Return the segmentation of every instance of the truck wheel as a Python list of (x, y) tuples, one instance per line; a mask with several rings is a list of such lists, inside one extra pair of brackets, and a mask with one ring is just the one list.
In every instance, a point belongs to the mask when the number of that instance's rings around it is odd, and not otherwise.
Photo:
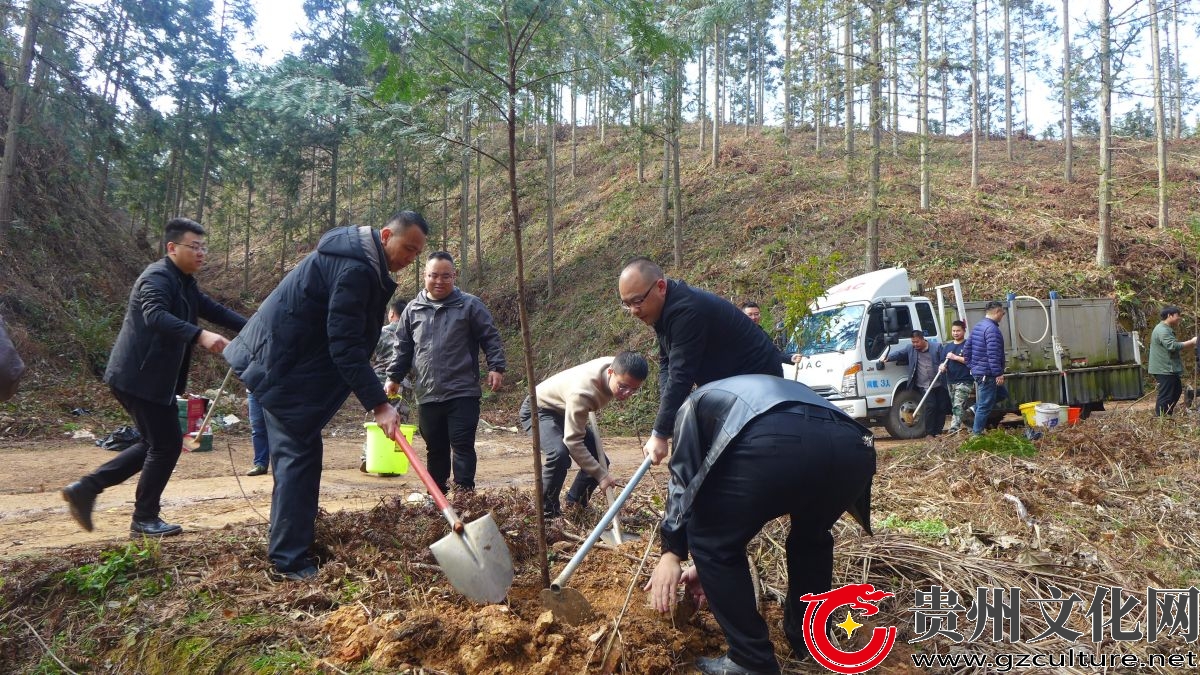
[[(923, 418), (916, 418), (910, 426), (905, 419), (912, 419), (911, 415), (916, 408), (921, 398), (920, 393), (909, 389), (900, 390), (894, 397), (892, 405), (884, 421), (884, 425), (889, 434), (894, 438), (904, 440), (910, 440), (920, 438), (925, 435), (925, 426)], [(928, 400), (926, 406), (931, 405)]]

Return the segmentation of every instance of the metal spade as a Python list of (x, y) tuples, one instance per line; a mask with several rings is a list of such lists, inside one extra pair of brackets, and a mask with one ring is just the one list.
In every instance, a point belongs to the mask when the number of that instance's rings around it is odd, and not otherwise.
[[(914, 426), (916, 420), (919, 415), (920, 411), (929, 395), (934, 388), (934, 385), (939, 377), (941, 377), (942, 373), (938, 373), (931, 384), (927, 387), (925, 392), (915, 409), (911, 411), (905, 410), (901, 410), (901, 418), (908, 427)], [(950, 359), (949, 353), (946, 358), (942, 363), (943, 366), (947, 364)]]
[(560, 618), (570, 625), (577, 625), (595, 616), (592, 607), (580, 592), (566, 585), (580, 563), (615, 517), (620, 508), (628, 498), (636, 486), (651, 466), (652, 458), (647, 455), (628, 483), (560, 574), (553, 581), (549, 589), (541, 589), (540, 596), (543, 606), (553, 611), (555, 616)]
[(436, 504), (450, 525), (452, 532), (432, 544), (430, 548), (447, 579), (455, 589), (472, 601), (497, 603), (504, 599), (514, 579), (514, 570), (509, 549), (490, 512), (468, 524), (461, 520), (402, 433), (397, 429), (392, 438), (407, 456), (411, 467), (415, 470)]

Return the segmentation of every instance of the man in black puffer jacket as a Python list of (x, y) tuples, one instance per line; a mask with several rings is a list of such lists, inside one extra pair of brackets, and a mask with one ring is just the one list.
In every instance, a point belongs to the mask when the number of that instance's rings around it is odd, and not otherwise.
[(317, 574), (315, 561), (307, 554), (314, 540), (323, 453), (321, 431), (352, 392), (389, 437), (395, 435), (399, 419), (370, 363), (380, 334), (384, 312), (397, 286), (390, 275), (412, 263), (424, 247), (429, 226), (418, 213), (403, 210), (392, 217), (382, 230), (354, 226), (332, 229), (322, 237), (316, 249), (287, 275), (224, 353), (226, 358), (263, 408), (271, 449), (272, 472), (274, 476), (268, 554), (279, 577), (298, 581)]
[(61, 490), (77, 523), (87, 531), (93, 530), (92, 511), (97, 494), (140, 473), (130, 533), (136, 536), (164, 537), (182, 533), (180, 525), (164, 523), (160, 517), (160, 499), (182, 451), (182, 432), (179, 425), (176, 395), (184, 393), (194, 344), (219, 355), (230, 341), (222, 335), (199, 328), (197, 321), (202, 318), (232, 330), (241, 330), (247, 319), (217, 303), (201, 292), (193, 275), (203, 266), (207, 251), (204, 228), (192, 219), (176, 218), (168, 222), (164, 233), (166, 256), (148, 266), (134, 284), (120, 331), (111, 353), (103, 380), (134, 421), (142, 438), (93, 472)]

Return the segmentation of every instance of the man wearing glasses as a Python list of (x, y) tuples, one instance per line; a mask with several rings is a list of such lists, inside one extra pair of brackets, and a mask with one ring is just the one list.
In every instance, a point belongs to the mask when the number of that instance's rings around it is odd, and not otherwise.
[(672, 436), (676, 413), (694, 386), (737, 375), (754, 374), (782, 376), (781, 355), (767, 334), (731, 303), (709, 292), (691, 287), (681, 281), (667, 279), (658, 265), (646, 257), (637, 257), (625, 265), (619, 278), (618, 286), (622, 308), (655, 330), (659, 344), (659, 367), (660, 405), (651, 435), (642, 450), (658, 465), (668, 453), (668, 439)]
[(976, 401), (972, 434), (979, 435), (985, 430), (989, 416), (998, 398), (1007, 398), (1007, 391), (1004, 387), (1005, 353), (1004, 339), (998, 323), (1007, 314), (1004, 305), (997, 301), (989, 301), (985, 308), (985, 316), (972, 329), (969, 337), (962, 350), (963, 360), (969, 368), (976, 385)]
[(429, 255), (425, 269), (424, 288), (405, 308), (401, 316), (395, 355), (387, 371), (387, 394), (398, 393), (402, 382), (411, 369), (418, 406), (419, 429), (427, 447), (427, 469), (442, 491), (447, 492), (452, 472), (455, 488), (462, 490), (474, 490), (477, 459), (475, 449), (476, 431), (480, 416), (479, 352), (482, 347), (487, 360), (487, 384), (493, 393), (501, 388), (506, 364), (502, 343), (491, 314), (479, 298), (462, 291), (455, 286), (456, 272), (453, 258), (448, 252), (438, 251)]
[(165, 523), (160, 517), (161, 496), (182, 452), (182, 431), (179, 426), (176, 396), (185, 392), (192, 351), (196, 346), (220, 355), (230, 341), (222, 335), (198, 327), (198, 317), (235, 331), (242, 329), (247, 319), (202, 294), (193, 275), (203, 266), (207, 251), (204, 228), (192, 219), (174, 218), (167, 223), (164, 234), (166, 256), (148, 266), (137, 279), (130, 294), (129, 303), (103, 378), (120, 404), (134, 420), (141, 439), (91, 473), (61, 490), (74, 520), (85, 530), (93, 531), (92, 511), (97, 494), (140, 473), (130, 531), (133, 536), (164, 537), (182, 533), (181, 525)]
[(562, 514), (559, 496), (572, 460), (581, 467), (567, 495), (568, 505), (586, 506), (594, 490), (598, 487), (603, 491), (618, 484), (606, 461), (600, 462), (596, 439), (589, 427), (589, 414), (597, 412), (614, 400), (623, 401), (635, 394), (648, 374), (648, 365), (644, 357), (631, 351), (622, 351), (614, 357), (602, 357), (560, 372), (541, 382), (536, 388), (537, 407), (536, 420), (527, 395), (520, 408), (519, 419), (522, 430), (530, 435), (534, 421), (539, 425), (539, 440), (544, 460), (542, 467), (543, 511), (548, 519)]

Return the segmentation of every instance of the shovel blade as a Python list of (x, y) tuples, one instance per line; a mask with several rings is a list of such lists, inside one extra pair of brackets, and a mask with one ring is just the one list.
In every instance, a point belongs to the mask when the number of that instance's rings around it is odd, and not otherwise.
[(569, 587), (564, 587), (558, 590), (550, 589), (541, 589), (539, 596), (544, 607), (551, 610), (556, 617), (573, 626), (591, 620), (596, 615), (585, 597), (578, 591)]
[(639, 536), (635, 534), (631, 534), (622, 532), (619, 538), (614, 528), (609, 528), (602, 533), (600, 539), (611, 546), (618, 546), (625, 543), (638, 540)]
[(452, 532), (431, 545), (431, 550), (451, 585), (469, 599), (476, 602), (498, 603), (505, 598), (514, 578), (514, 572), (509, 549), (489, 512), (471, 523), (466, 523), (462, 534)]

